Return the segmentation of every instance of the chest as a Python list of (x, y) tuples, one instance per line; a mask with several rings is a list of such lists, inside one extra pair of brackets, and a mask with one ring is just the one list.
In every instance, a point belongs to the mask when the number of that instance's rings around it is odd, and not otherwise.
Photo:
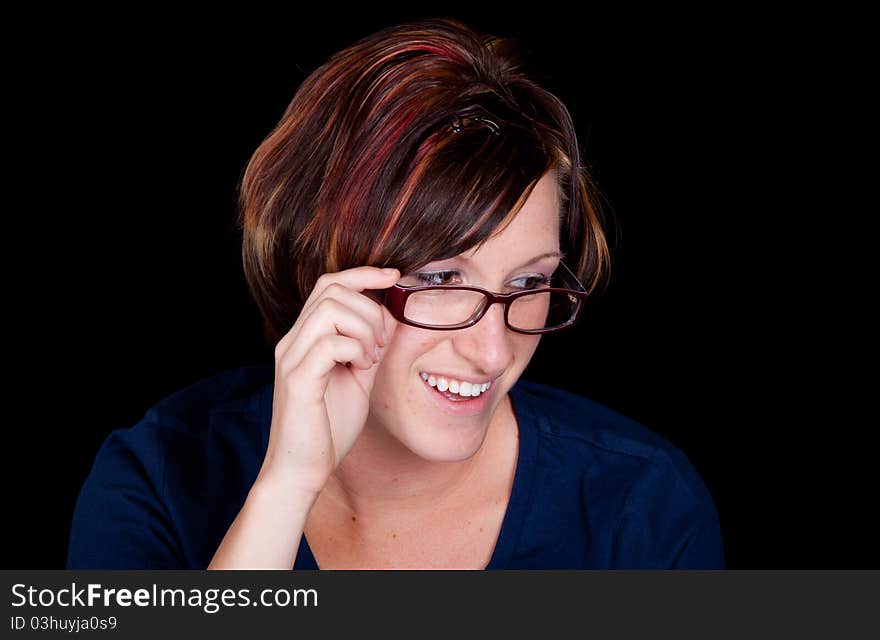
[(491, 560), (505, 516), (508, 500), (500, 498), (476, 509), (459, 510), (439, 509), (432, 516), (412, 521), (401, 519), (393, 522), (361, 523), (354, 521), (342, 522), (310, 517), (305, 528), (305, 534), (317, 564), (322, 569), (483, 569)]

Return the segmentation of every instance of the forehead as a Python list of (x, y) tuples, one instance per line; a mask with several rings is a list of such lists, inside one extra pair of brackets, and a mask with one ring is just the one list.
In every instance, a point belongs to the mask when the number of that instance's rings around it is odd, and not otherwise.
[(461, 255), (468, 257), (476, 257), (487, 254), (508, 253), (538, 249), (548, 251), (559, 247), (559, 196), (555, 176), (549, 172), (539, 179), (525, 203), (513, 218), (486, 240), (482, 247), (474, 248)]

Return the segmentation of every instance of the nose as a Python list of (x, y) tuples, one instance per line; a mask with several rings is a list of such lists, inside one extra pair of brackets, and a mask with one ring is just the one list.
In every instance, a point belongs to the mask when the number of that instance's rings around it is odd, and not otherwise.
[(504, 320), (504, 304), (497, 303), (491, 305), (480, 320), (475, 325), (453, 332), (457, 334), (453, 341), (457, 350), (483, 372), (489, 375), (497, 375), (508, 367), (513, 357), (513, 333), (506, 326)]

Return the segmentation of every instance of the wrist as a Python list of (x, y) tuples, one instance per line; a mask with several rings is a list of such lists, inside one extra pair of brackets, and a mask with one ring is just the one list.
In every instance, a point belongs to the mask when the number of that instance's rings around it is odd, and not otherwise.
[(262, 468), (253, 484), (247, 497), (277, 507), (292, 507), (303, 511), (307, 513), (315, 503), (321, 491), (305, 487), (294, 479), (281, 477), (277, 474), (271, 473)]

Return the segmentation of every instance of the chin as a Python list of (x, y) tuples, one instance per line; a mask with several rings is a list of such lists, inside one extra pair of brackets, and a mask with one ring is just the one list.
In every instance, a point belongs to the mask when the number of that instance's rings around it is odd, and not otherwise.
[[(441, 463), (461, 462), (474, 456), (483, 444), (497, 406), (500, 389), (493, 389), (493, 393), (486, 393), (480, 398), (456, 404), (442, 398), (436, 389), (430, 387), (416, 372), (406, 384), (383, 384), (381, 390), (374, 387), (374, 392), (379, 391), (378, 398), (374, 398), (375, 417), (379, 424), (384, 424), (387, 433), (415, 455), (427, 461)], [(387, 388), (406, 388), (404, 393), (386, 393)]]
[(403, 411), (400, 415), (409, 415), (408, 419), (401, 425), (396, 437), (404, 446), (422, 459), (433, 462), (460, 462), (468, 459), (477, 453), (485, 440), (491, 423), (492, 412), (465, 417), (448, 415), (439, 410), (430, 403), (415, 402), (416, 410)]
[(469, 459), (477, 453), (485, 439), (486, 429), (465, 431), (460, 427), (456, 428), (446, 424), (446, 430), (442, 425), (418, 434), (406, 434), (410, 437), (400, 439), (404, 445), (417, 456), (429, 462), (444, 463), (460, 462)]

